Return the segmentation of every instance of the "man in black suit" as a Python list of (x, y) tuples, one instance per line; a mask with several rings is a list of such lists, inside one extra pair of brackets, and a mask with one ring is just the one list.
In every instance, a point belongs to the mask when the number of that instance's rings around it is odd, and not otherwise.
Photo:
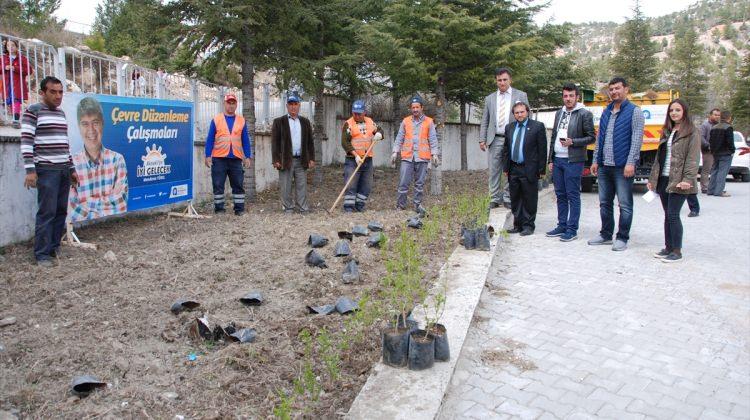
[[(274, 119), (272, 127), (272, 164), (279, 172), (279, 183), (281, 199), (283, 210), (286, 214), (292, 214), (296, 206), (300, 213), (307, 213), (309, 209), (306, 191), (307, 178), (306, 171), (315, 167), (315, 157), (312, 126), (308, 119), (299, 115), (300, 105), (300, 98), (297, 92), (292, 92), (287, 98), (287, 114)], [(295, 193), (293, 198), (292, 187), (293, 180)]]
[(538, 197), (538, 180), (545, 173), (547, 150), (547, 143), (546, 130), (543, 123), (528, 119), (529, 111), (529, 105), (523, 102), (517, 102), (513, 107), (515, 122), (505, 125), (505, 142), (502, 153), (503, 167), (507, 169), (511, 206), (514, 217), (514, 226), (508, 233), (519, 233), (523, 236), (534, 234)]

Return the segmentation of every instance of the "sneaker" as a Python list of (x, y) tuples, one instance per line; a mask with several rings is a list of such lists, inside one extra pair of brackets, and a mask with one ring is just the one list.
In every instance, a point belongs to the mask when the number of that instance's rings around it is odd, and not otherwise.
[(21, 125), (19, 121), (13, 121), (12, 124), (12, 128), (16, 129), (20, 129), (21, 127)]
[(524, 229), (520, 232), (520, 236), (528, 236), (533, 235), (534, 231), (530, 229)]
[(699, 216), (699, 212), (694, 211), (690, 211), (688, 215), (688, 217), (697, 217)]
[(242, 216), (244, 214), (244, 210), (235, 210), (234, 212), (235, 216)]
[(353, 213), (354, 211), (354, 209), (349, 207), (344, 207), (343, 211), (346, 213)]
[(606, 239), (600, 236), (597, 237), (588, 241), (588, 245), (607, 245), (612, 244), (612, 240), (610, 239)]
[(225, 208), (215, 208), (214, 211), (215, 214), (222, 214), (226, 212)]
[(53, 265), (55, 265), (53, 261), (49, 259), (41, 259), (36, 261), (36, 264), (41, 267), (46, 268), (50, 268), (55, 266)]
[(522, 229), (518, 227), (514, 227), (508, 230), (507, 229), (507, 233), (512, 234), (516, 234), (522, 232)]
[(617, 239), (614, 243), (612, 247), (613, 252), (614, 251), (623, 251), (627, 249), (627, 242)]
[(568, 232), (567, 232), (560, 236), (560, 241), (565, 242), (569, 242), (578, 239), (577, 234)]
[(561, 236), (566, 233), (566, 229), (559, 226), (557, 226), (557, 227), (550, 231), (546, 232), (546, 236), (549, 237), (556, 237)]
[(661, 259), (662, 262), (667, 263), (671, 263), (678, 262), (682, 260), (682, 255), (677, 253), (672, 252), (667, 256)]
[(511, 209), (512, 207), (510, 202), (504, 202), (503, 205), (505, 209)]
[(657, 259), (663, 258), (669, 255), (672, 252), (665, 248), (653, 254), (654, 258), (659, 258)]
[(501, 205), (502, 204), (492, 201), (490, 203), (490, 209), (499, 208)]
[(715, 196), (722, 197), (731, 197), (731, 195), (725, 192), (721, 192), (723, 193), (717, 195)]

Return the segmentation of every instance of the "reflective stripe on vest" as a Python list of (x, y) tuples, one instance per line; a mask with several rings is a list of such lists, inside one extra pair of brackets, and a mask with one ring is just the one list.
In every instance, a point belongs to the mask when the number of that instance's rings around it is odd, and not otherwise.
[(240, 115), (235, 115), (235, 121), (231, 133), (230, 132), (224, 114), (219, 114), (214, 117), (214, 122), (216, 130), (215, 141), (211, 156), (214, 157), (226, 157), (229, 155), (230, 147), (235, 157), (244, 159), (244, 151), (242, 145), (242, 133), (245, 126), (245, 119)]
[(367, 153), (367, 157), (373, 157), (373, 152), (371, 149), (368, 154), (367, 150), (372, 143), (373, 134), (376, 130), (376, 126), (372, 119), (368, 117), (364, 117), (365, 129), (366, 134), (362, 134), (358, 124), (353, 117), (346, 121), (349, 126), (351, 137), (351, 143), (354, 149), (355, 153), (362, 157)]
[[(425, 117), (421, 125), (418, 142), (418, 158), (425, 160), (431, 160), (431, 150), (429, 140), (429, 130), (433, 120), (429, 117)], [(413, 156), (413, 137), (414, 125), (412, 116), (407, 116), (403, 121), (405, 133), (401, 151), (401, 158), (407, 160), (411, 160)]]

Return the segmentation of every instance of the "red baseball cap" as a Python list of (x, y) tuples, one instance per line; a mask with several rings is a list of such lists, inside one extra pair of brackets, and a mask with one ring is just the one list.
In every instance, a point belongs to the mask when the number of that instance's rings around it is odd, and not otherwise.
[(237, 96), (231, 93), (229, 93), (225, 95), (224, 100), (226, 102), (232, 101), (237, 102)]

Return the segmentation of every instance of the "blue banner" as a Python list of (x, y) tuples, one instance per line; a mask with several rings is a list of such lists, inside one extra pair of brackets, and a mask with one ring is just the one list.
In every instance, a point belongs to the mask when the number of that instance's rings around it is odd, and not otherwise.
[(62, 107), (66, 114), (71, 151), (79, 180), (79, 186), (71, 189), (68, 212), (71, 222), (87, 220), (186, 201), (193, 198), (193, 135), (194, 111), (191, 102), (72, 93), (65, 94)]

